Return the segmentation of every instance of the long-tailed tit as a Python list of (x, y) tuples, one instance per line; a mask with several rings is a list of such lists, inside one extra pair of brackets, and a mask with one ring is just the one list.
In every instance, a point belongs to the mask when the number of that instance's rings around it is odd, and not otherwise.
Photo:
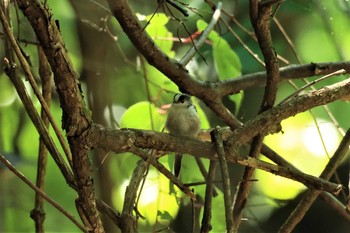
[[(185, 94), (179, 93), (174, 96), (173, 102), (169, 111), (166, 123), (166, 127), (170, 133), (175, 136), (196, 137), (200, 131), (201, 123), (196, 109), (191, 100), (190, 96)], [(182, 154), (177, 154), (176, 152), (175, 156), (174, 169), (174, 173), (177, 178), (179, 175), (181, 166)]]

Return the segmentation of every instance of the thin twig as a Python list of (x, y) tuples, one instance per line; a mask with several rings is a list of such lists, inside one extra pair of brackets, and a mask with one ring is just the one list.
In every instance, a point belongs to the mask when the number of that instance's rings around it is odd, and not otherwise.
[(194, 193), (187, 186), (183, 185), (179, 179), (175, 176), (165, 167), (154, 158), (151, 156), (147, 155), (144, 151), (140, 150), (136, 147), (134, 145), (130, 144), (130, 140), (128, 144), (130, 147), (130, 151), (136, 155), (140, 157), (148, 163), (152, 165), (154, 167), (166, 177), (170, 180), (182, 191), (192, 199), (196, 200)]
[[(331, 207), (347, 220), (350, 220), (350, 216), (345, 210), (345, 206), (341, 203), (331, 194), (324, 191), (320, 193), (321, 198), (327, 202)], [(264, 145), (262, 148), (261, 153), (268, 158), (277, 164), (287, 168), (299, 170), (286, 160), (285, 159), (270, 148), (268, 146)]]
[[(151, 91), (149, 86), (149, 82), (148, 75), (145, 63), (143, 57), (140, 57), (141, 66), (142, 70), (143, 77), (145, 82), (145, 87), (147, 95), (147, 100), (148, 98), (149, 103), (152, 103)], [(151, 127), (152, 130), (155, 130), (154, 125), (153, 117), (152, 108), (151, 104), (149, 104), (149, 112)]]
[[(207, 182), (208, 182), (209, 176), (208, 177), (208, 172), (207, 172), (201, 159), (197, 157), (195, 157), (196, 162), (202, 175), (206, 181)], [(215, 188), (215, 186), (214, 184), (213, 195), (215, 198), (218, 194)]]
[(62, 207), (56, 202), (50, 198), (47, 194), (37, 187), (20, 172), (14, 167), (12, 165), (4, 156), (0, 154), (0, 161), (11, 171), (18, 177), (23, 181), (32, 189), (41, 196), (54, 207), (58, 210), (69, 219), (78, 227), (84, 232), (88, 232), (83, 225), (82, 225), (69, 213)]
[(11, 75), (10, 73), (15, 71), (16, 67), (14, 64), (10, 64), (8, 60), (5, 57), (4, 61), (5, 65), (5, 73), (10, 77), (23, 104), (27, 112), (38, 132), (45, 142), (45, 144), (56, 163), (60, 169), (66, 180), (68, 184), (74, 186), (75, 183), (72, 172), (68, 166), (60, 153), (57, 148), (51, 136), (50, 135), (48, 130), (43, 123), (28, 93), (22, 80), (18, 77)]
[(72, 165), (72, 157), (70, 151), (67, 146), (63, 136), (52, 115), (49, 108), (38, 87), (26, 59), (23, 55), (19, 46), (18, 45), (16, 40), (8, 23), (4, 14), (3, 10), (1, 8), (0, 17), (0, 18), (6, 34), (19, 60), (24, 72), (30, 83), (34, 91), (34, 92), (42, 106), (53, 128), (69, 162), (70, 165)]
[[(243, 47), (257, 62), (263, 66), (265, 66), (265, 63), (259, 58), (258, 54), (257, 54), (249, 48), (246, 44), (240, 37), (232, 28), (226, 21), (221, 19), (221, 21), (226, 27), (229, 31), (237, 40)], [(250, 36), (250, 33), (249, 34)]]
[[(41, 47), (38, 47), (39, 61), (39, 72), (42, 83), (42, 90), (43, 96), (48, 106), (50, 105), (51, 99), (51, 71), (44, 53), (43, 52)], [(48, 151), (43, 140), (40, 138), (39, 147), (39, 155), (37, 161), (37, 171), (36, 186), (44, 191), (44, 184), (46, 172), (47, 156)], [(36, 232), (44, 232), (44, 228), (45, 212), (43, 205), (43, 200), (41, 196), (36, 192), (35, 201), (35, 206), (31, 213), (31, 217), (35, 220)], [(44, 124), (49, 129), (49, 120), (44, 110), (42, 108), (41, 113), (41, 117)]]
[(220, 17), (222, 4), (221, 2), (218, 2), (214, 13), (210, 22), (207, 27), (203, 32), (201, 37), (200, 38), (195, 44), (184, 56), (180, 61), (179, 63), (184, 66), (186, 66), (189, 62), (195, 55), (196, 54), (198, 49), (202, 46), (212, 30), (213, 30), (218, 21)]
[(283, 27), (280, 23), (279, 20), (275, 17), (272, 18), (276, 25), (283, 35), (292, 51), (296, 59), (299, 64), (301, 63), (301, 61), (297, 53), (294, 45), (291, 39), (287, 33), (286, 30), (285, 31)]
[[(185, 9), (184, 9), (176, 4), (176, 3), (171, 0), (165, 0), (168, 4), (169, 4), (179, 11), (180, 12), (186, 17), (190, 16), (189, 15), (188, 11)], [(161, 0), (159, 1), (165, 1), (163, 0)]]
[(290, 95), (281, 101), (280, 102), (280, 103), (284, 103), (285, 102), (291, 98), (296, 96), (304, 90), (309, 87), (319, 82), (331, 77), (338, 75), (344, 74), (346, 73), (345, 69), (341, 69), (336, 71), (321, 77), (313, 81), (309, 82)]

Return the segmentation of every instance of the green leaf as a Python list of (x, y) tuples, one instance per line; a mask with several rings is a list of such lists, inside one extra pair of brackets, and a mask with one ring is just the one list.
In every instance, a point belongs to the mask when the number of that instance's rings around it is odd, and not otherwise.
[(162, 73), (152, 66), (147, 64), (146, 67), (147, 76), (149, 80), (149, 85), (150, 95), (153, 96), (158, 96), (160, 92), (164, 91), (162, 90), (168, 90), (166, 91), (175, 93), (180, 91), (179, 90), (176, 84), (174, 83)]
[(157, 214), (160, 218), (161, 219), (166, 220), (173, 221), (173, 218), (168, 211), (164, 210), (165, 211), (160, 211), (158, 210)]
[(121, 118), (120, 127), (123, 128), (133, 128), (151, 130), (161, 131), (165, 123), (166, 117), (159, 112), (155, 106), (147, 101), (143, 101), (135, 104), (128, 108), (124, 113)]
[(244, 93), (245, 92), (241, 91), (239, 93), (232, 95), (230, 95), (228, 96), (231, 101), (235, 103), (235, 114), (237, 114), (240, 108), (243, 101)]
[(210, 124), (207, 118), (205, 113), (199, 104), (199, 103), (198, 99), (192, 97), (194, 105), (195, 105), (196, 109), (201, 120), (201, 129), (208, 129), (210, 128)]
[[(152, 14), (144, 17), (140, 16), (138, 17), (144, 19), (147, 23), (146, 29), (147, 33), (151, 36), (158, 48), (164, 52), (168, 57), (173, 58), (176, 53), (172, 50), (173, 42), (173, 34), (167, 29), (166, 25), (169, 20), (168, 16), (163, 13), (155, 13), (157, 14)], [(178, 92), (178, 87), (170, 80), (163, 74), (158, 70), (152, 66), (146, 63), (145, 68), (149, 82), (149, 90), (151, 96), (158, 96), (162, 90), (166, 90), (172, 92)]]
[(170, 57), (174, 57), (175, 53), (172, 49), (173, 43), (172, 39), (173, 35), (166, 27), (166, 23), (167, 24), (169, 20), (167, 16), (165, 14), (161, 13), (157, 13), (153, 15), (150, 15), (146, 16), (146, 21), (149, 22), (146, 28), (147, 33), (152, 37), (158, 47), (166, 54)]
[(11, 105), (15, 100), (16, 98), (16, 93), (14, 88), (9, 78), (4, 75), (1, 75), (0, 78), (0, 107), (5, 106)]

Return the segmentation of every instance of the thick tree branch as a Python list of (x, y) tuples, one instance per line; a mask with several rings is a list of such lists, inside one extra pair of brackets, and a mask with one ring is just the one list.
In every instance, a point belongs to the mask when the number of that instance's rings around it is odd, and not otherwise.
[(211, 99), (220, 95), (213, 89), (208, 89), (205, 84), (191, 78), (187, 70), (175, 60), (171, 60), (159, 49), (157, 47), (154, 42), (149, 36), (141, 25), (132, 11), (127, 0), (108, 0), (108, 3), (113, 14), (133, 44), (145, 58), (149, 64), (155, 67), (179, 86), (180, 90), (183, 90), (191, 94), (195, 94), (205, 99), (210, 99), (209, 96), (212, 95)]
[[(266, 170), (282, 176), (286, 175), (292, 178), (295, 172), (292, 168), (284, 170), (276, 165), (268, 164), (255, 159), (236, 156), (234, 151), (241, 146), (246, 144), (261, 131), (268, 131), (283, 120), (302, 112), (318, 106), (330, 103), (338, 99), (350, 97), (350, 79), (338, 83), (295, 97), (266, 111), (244, 125), (234, 131), (225, 144), (225, 150), (228, 154), (227, 161)], [(203, 142), (195, 139), (181, 138), (174, 137), (168, 134), (149, 131), (126, 129), (116, 130), (106, 129), (98, 125), (94, 125), (91, 129), (89, 138), (95, 139), (91, 141), (93, 147), (98, 147), (117, 152), (122, 152), (131, 151), (129, 144), (131, 142), (135, 146), (139, 148), (156, 149), (162, 151), (171, 151), (190, 154), (200, 157), (210, 159), (217, 159), (215, 149), (213, 144), (209, 142)], [(295, 176), (302, 182), (302, 175), (300, 174)], [(336, 186), (332, 186), (331, 192), (338, 190)], [(290, 171), (293, 175), (288, 174)], [(307, 179), (311, 178), (308, 175)]]
[[(189, 93), (200, 98), (205, 101), (217, 102), (219, 98), (251, 87), (262, 86), (266, 84), (266, 72), (261, 72), (252, 74), (244, 75), (238, 78), (228, 80), (214, 84), (202, 84), (192, 79), (185, 69), (179, 68), (176, 62), (172, 61), (163, 54), (159, 49), (155, 47), (154, 43), (140, 25), (132, 11), (129, 7), (127, 1), (123, 0), (113, 1), (115, 0), (108, 0), (111, 10), (134, 45), (145, 57), (147, 61), (158, 69), (178, 85), (181, 90), (185, 90)], [(324, 75), (340, 69), (345, 69), (347, 73), (350, 73), (350, 62), (340, 62), (338, 63), (327, 63), (299, 65), (291, 65), (280, 69), (280, 78), (285, 80), (290, 79), (297, 79), (309, 77), (317, 75)]]
[[(90, 138), (93, 139), (93, 146), (101, 148), (119, 153), (124, 152), (130, 152), (134, 151), (134, 147), (149, 149), (156, 149), (162, 151), (171, 151), (189, 154), (199, 157), (214, 160), (218, 160), (216, 153), (215, 146), (209, 142), (205, 142), (194, 139), (175, 137), (169, 134), (144, 130), (131, 129), (111, 130), (98, 125), (94, 125), (91, 130)], [(332, 183), (298, 171), (269, 163), (250, 157), (238, 156), (235, 151), (237, 147), (231, 147), (226, 143), (224, 143), (225, 152), (227, 153), (227, 161), (229, 162), (260, 169), (274, 174), (298, 181), (304, 184), (305, 186), (333, 193), (338, 193), (341, 188), (339, 184)]]
[(87, 219), (91, 228), (90, 230), (94, 232), (103, 232), (104, 230), (97, 209), (92, 177), (92, 169), (88, 155), (89, 148), (86, 145), (86, 141), (84, 137), (84, 132), (88, 129), (91, 122), (90, 116), (83, 100), (77, 74), (72, 65), (68, 55), (58, 27), (49, 11), (38, 0), (18, 0), (18, 6), (31, 24), (42, 47), (54, 74), (54, 78), (61, 105), (63, 112), (63, 127), (66, 131), (72, 153), (73, 165), (73, 170), (76, 180), (77, 189), (79, 196), (78, 202), (85, 215), (81, 217)]
[[(270, 17), (272, 9), (272, 5), (262, 6), (262, 2), (255, 0), (250, 0), (250, 19), (261, 50), (264, 57), (266, 72), (266, 83), (265, 90), (259, 113), (261, 113), (273, 107), (275, 101), (279, 79), (279, 69), (277, 56), (273, 46), (270, 28)], [(252, 182), (250, 182), (254, 172), (254, 168), (246, 167), (243, 174), (242, 180), (238, 188), (233, 210), (235, 225), (235, 229), (238, 230), (241, 221), (241, 217), (251, 188)], [(249, 156), (253, 158), (257, 158), (262, 147), (266, 131), (261, 131), (253, 138), (250, 149)]]
[[(306, 78), (314, 76), (322, 76), (327, 74), (332, 73), (341, 69), (345, 69), (346, 74), (350, 74), (350, 61), (346, 61), (342, 62), (316, 63), (305, 64), (303, 65), (291, 65), (279, 68), (280, 77), (280, 81), (284, 80), (299, 79)], [(236, 93), (241, 90), (245, 90), (250, 88), (262, 86), (266, 85), (266, 71), (259, 72), (245, 75), (235, 79), (229, 79), (225, 81), (220, 82), (217, 87), (222, 96), (230, 95), (231, 94)]]
[(349, 98), (350, 92), (350, 78), (345, 80), (334, 84), (329, 86), (326, 86), (318, 90), (312, 91), (292, 98), (288, 101), (277, 105), (271, 109), (259, 115), (234, 131), (232, 136), (228, 140), (228, 144), (233, 145), (243, 144), (248, 143), (251, 139), (262, 131), (267, 131), (274, 130), (275, 126), (279, 124), (283, 120), (295, 115), (298, 113), (303, 112), (318, 106), (325, 105), (340, 99), (344, 99)]
[(38, 38), (54, 74), (55, 83), (59, 96), (63, 111), (63, 127), (66, 131), (68, 136), (75, 136), (85, 130), (90, 120), (85, 108), (85, 104), (82, 97), (80, 87), (77, 79), (78, 75), (73, 67), (67, 52), (59, 30), (51, 14), (39, 1), (35, 0), (28, 1), (24, 0), (19, 0), (18, 3), (19, 7), (23, 13), (28, 19)]
[(250, 0), (250, 18), (261, 50), (263, 54), (265, 63), (266, 71), (266, 82), (265, 91), (261, 107), (260, 112), (262, 112), (272, 107), (274, 103), (278, 85), (279, 79), (279, 72), (278, 61), (276, 53), (273, 47), (271, 35), (270, 30), (270, 16), (272, 9), (272, 5), (262, 6), (259, 0)]

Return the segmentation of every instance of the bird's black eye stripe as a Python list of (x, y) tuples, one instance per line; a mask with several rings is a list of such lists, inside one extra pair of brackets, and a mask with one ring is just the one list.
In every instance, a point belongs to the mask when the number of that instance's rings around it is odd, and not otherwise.
[(190, 96), (189, 96), (185, 94), (176, 94), (173, 99), (173, 103), (185, 103), (186, 101), (190, 101)]
[(178, 102), (184, 103), (186, 96), (185, 95), (181, 95), (178, 100)]

